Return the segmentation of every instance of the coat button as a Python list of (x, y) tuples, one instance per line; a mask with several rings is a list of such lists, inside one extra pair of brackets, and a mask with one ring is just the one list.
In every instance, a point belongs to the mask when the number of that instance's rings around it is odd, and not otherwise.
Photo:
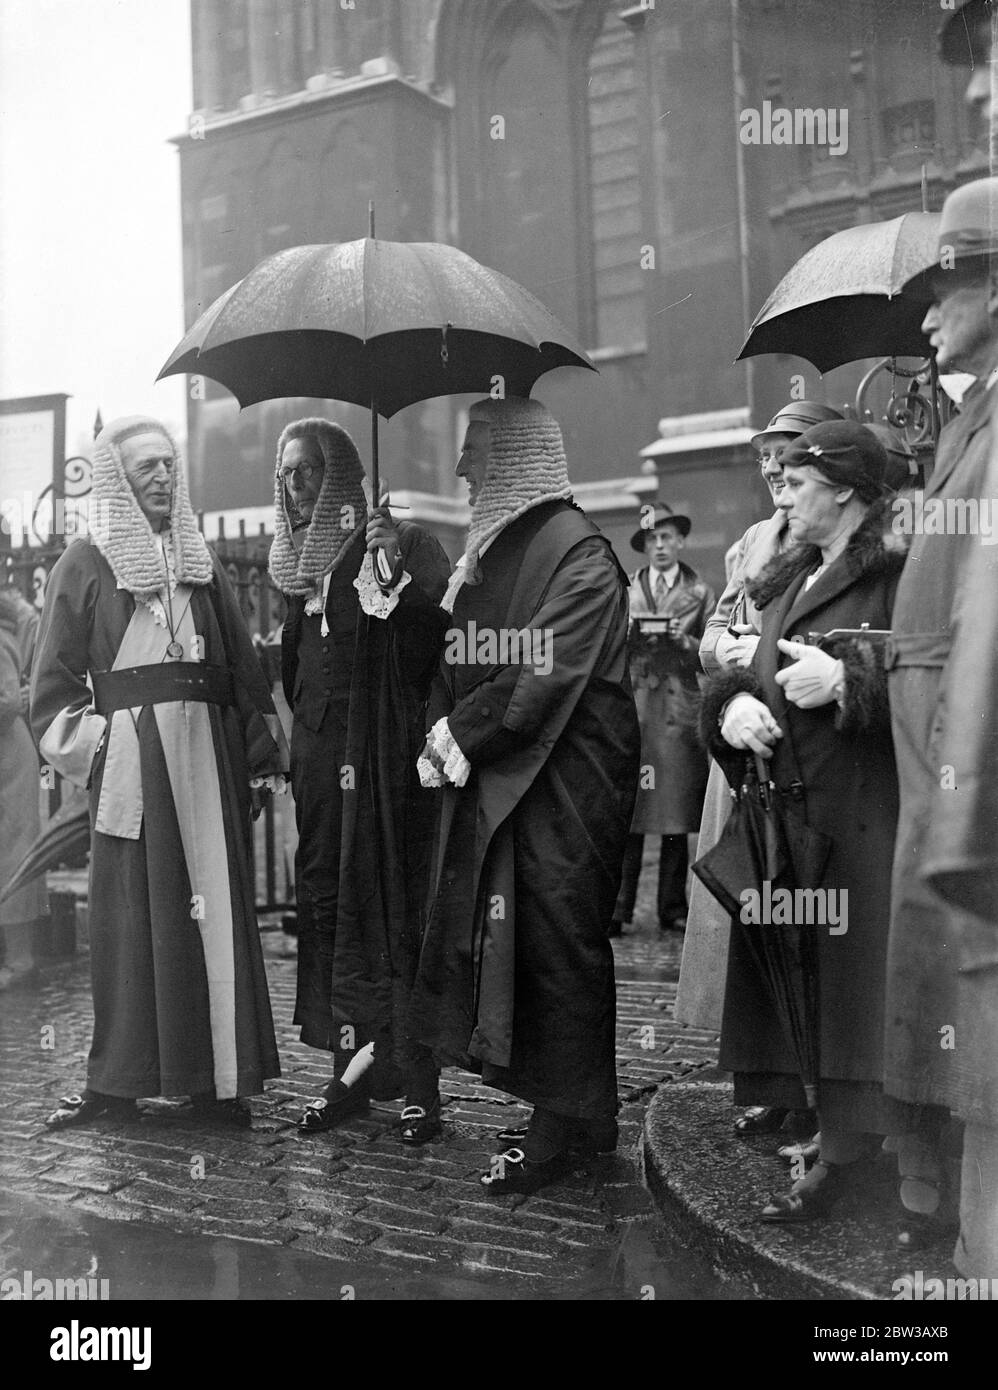
[(479, 712), (482, 717), (488, 717), (491, 713), (491, 708), (487, 705), (481, 705)]

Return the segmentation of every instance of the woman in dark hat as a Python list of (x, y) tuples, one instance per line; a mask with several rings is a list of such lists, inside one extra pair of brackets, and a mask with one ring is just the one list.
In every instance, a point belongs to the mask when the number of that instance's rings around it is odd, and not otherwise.
[[(848, 1167), (870, 1153), (873, 1138), (913, 1125), (912, 1109), (886, 1099), (881, 1087), (885, 970), (897, 793), (883, 666), (876, 638), (859, 636), (858, 629), (888, 630), (903, 554), (892, 548), (884, 482), (888, 461), (881, 445), (866, 427), (846, 421), (819, 424), (803, 434), (783, 455), (784, 487), (777, 504), (786, 514), (792, 548), (773, 562), (749, 591), (762, 614), (760, 640), (750, 669), (732, 669), (713, 678), (703, 702), (703, 733), (734, 784), (742, 777), (747, 755), (764, 758), (787, 819), (799, 819), (828, 841), (828, 857), (819, 880), (798, 886), (822, 891), (794, 901), (794, 925), (815, 935), (819, 982), (817, 1106), (821, 1133), (820, 1158), (788, 1194), (772, 1198), (761, 1214), (769, 1221), (799, 1222), (825, 1213), (842, 1187)], [(765, 907), (749, 899), (732, 923), (720, 1064), (735, 1074), (735, 1102), (803, 1109), (807, 1102), (797, 1067), (753, 956), (750, 932), (766, 931)], [(820, 635), (843, 629), (858, 633), (817, 646)]]
[[(730, 667), (749, 667), (758, 642), (760, 616), (745, 592), (745, 585), (790, 545), (785, 512), (777, 507), (774, 514), (751, 525), (737, 543), (730, 578), (701, 639), (699, 654), (704, 671), (710, 676)], [(677, 1021), (718, 1032), (722, 1015), (728, 946), (729, 922), (725, 910), (695, 876), (690, 889), (688, 920), (675, 1011)], [(817, 423), (843, 419), (839, 411), (818, 401), (799, 400), (786, 403), (750, 441), (775, 507), (783, 487), (782, 456), (795, 439)], [(729, 815), (731, 800), (727, 783), (719, 764), (712, 763), (708, 779), (696, 853), (699, 858), (716, 845)], [(784, 1109), (754, 1106), (734, 1120), (735, 1132), (744, 1137), (795, 1126)]]

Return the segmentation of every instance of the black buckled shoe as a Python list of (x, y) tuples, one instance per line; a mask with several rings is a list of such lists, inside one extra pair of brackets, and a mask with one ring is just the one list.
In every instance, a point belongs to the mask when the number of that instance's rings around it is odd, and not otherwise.
[(401, 1114), (399, 1121), (400, 1137), (402, 1142), (409, 1145), (418, 1146), (431, 1141), (442, 1133), (441, 1108), (441, 1100), (438, 1094), (434, 1102), (427, 1108), (417, 1105), (406, 1105)]
[(60, 1099), (58, 1108), (45, 1119), (44, 1124), (46, 1128), (54, 1130), (85, 1123), (104, 1115), (122, 1122), (138, 1118), (139, 1111), (135, 1100), (107, 1095), (86, 1089), (82, 1094), (76, 1094)]
[(522, 1148), (514, 1147), (494, 1156), (489, 1171), (480, 1176), (480, 1184), (491, 1195), (504, 1195), (514, 1193), (530, 1194), (555, 1181), (569, 1171), (571, 1156), (567, 1149), (559, 1151), (546, 1160), (540, 1161), (528, 1159)]
[(307, 1105), (297, 1124), (299, 1131), (306, 1133), (319, 1133), (333, 1128), (350, 1117), (367, 1113), (370, 1108), (370, 1097), (368, 1091), (359, 1084), (351, 1087), (341, 1087), (342, 1094), (333, 1099), (321, 1097)]

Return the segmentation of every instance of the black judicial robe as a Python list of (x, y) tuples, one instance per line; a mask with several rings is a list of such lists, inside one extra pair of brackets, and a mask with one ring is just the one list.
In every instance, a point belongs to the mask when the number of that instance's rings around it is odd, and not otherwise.
[[(481, 583), (463, 585), (456, 596), (451, 633), (464, 632), (464, 653), (447, 637), (452, 661), (442, 661), (430, 700), (427, 728), (443, 715), (472, 769), (466, 786), (444, 788), (435, 882), (410, 1016), (410, 1032), (445, 1060), (479, 1070), (485, 1082), (567, 1116), (600, 1120), (616, 1114), (614, 969), (608, 936), (636, 792), (640, 739), (627, 665), (627, 581), (604, 536), (567, 501), (540, 504), (510, 524), (480, 558)], [(544, 633), (546, 659), (536, 666), (518, 661), (483, 666), (478, 660), (480, 634), (504, 629)]]
[(416, 764), (425, 737), (424, 708), (448, 616), (438, 607), (451, 569), (445, 553), (429, 532), (403, 521), (397, 526), (405, 568), (412, 577), (387, 620), (364, 614), (354, 585), (366, 548), (363, 536), (356, 537), (332, 574), (325, 606), (328, 634), (321, 634), (321, 615), (306, 615), (304, 598), (292, 597), (282, 636), (282, 679), (292, 713), (291, 768), (300, 839), (296, 863), (298, 915), (298, 988), (295, 1016), (304, 1043), (335, 1053), (334, 1071), (339, 1075), (354, 1052), (372, 1040), (377, 1044), (370, 1082), (375, 1098), (391, 1098), (403, 1093), (407, 1048), (404, 1019), (418, 954), (426, 899), (428, 860), (438, 796), (420, 787)]

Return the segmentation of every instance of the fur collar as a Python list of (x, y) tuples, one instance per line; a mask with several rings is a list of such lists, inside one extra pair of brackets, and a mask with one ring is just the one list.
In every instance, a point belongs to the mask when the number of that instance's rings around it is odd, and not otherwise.
[[(907, 538), (892, 529), (892, 495), (872, 503), (859, 526), (851, 535), (845, 549), (835, 563), (844, 562), (852, 581), (870, 575), (900, 573), (907, 555)], [(756, 606), (761, 609), (785, 592), (795, 578), (812, 570), (821, 564), (821, 552), (817, 546), (797, 544), (775, 558), (747, 588), (748, 595)]]

